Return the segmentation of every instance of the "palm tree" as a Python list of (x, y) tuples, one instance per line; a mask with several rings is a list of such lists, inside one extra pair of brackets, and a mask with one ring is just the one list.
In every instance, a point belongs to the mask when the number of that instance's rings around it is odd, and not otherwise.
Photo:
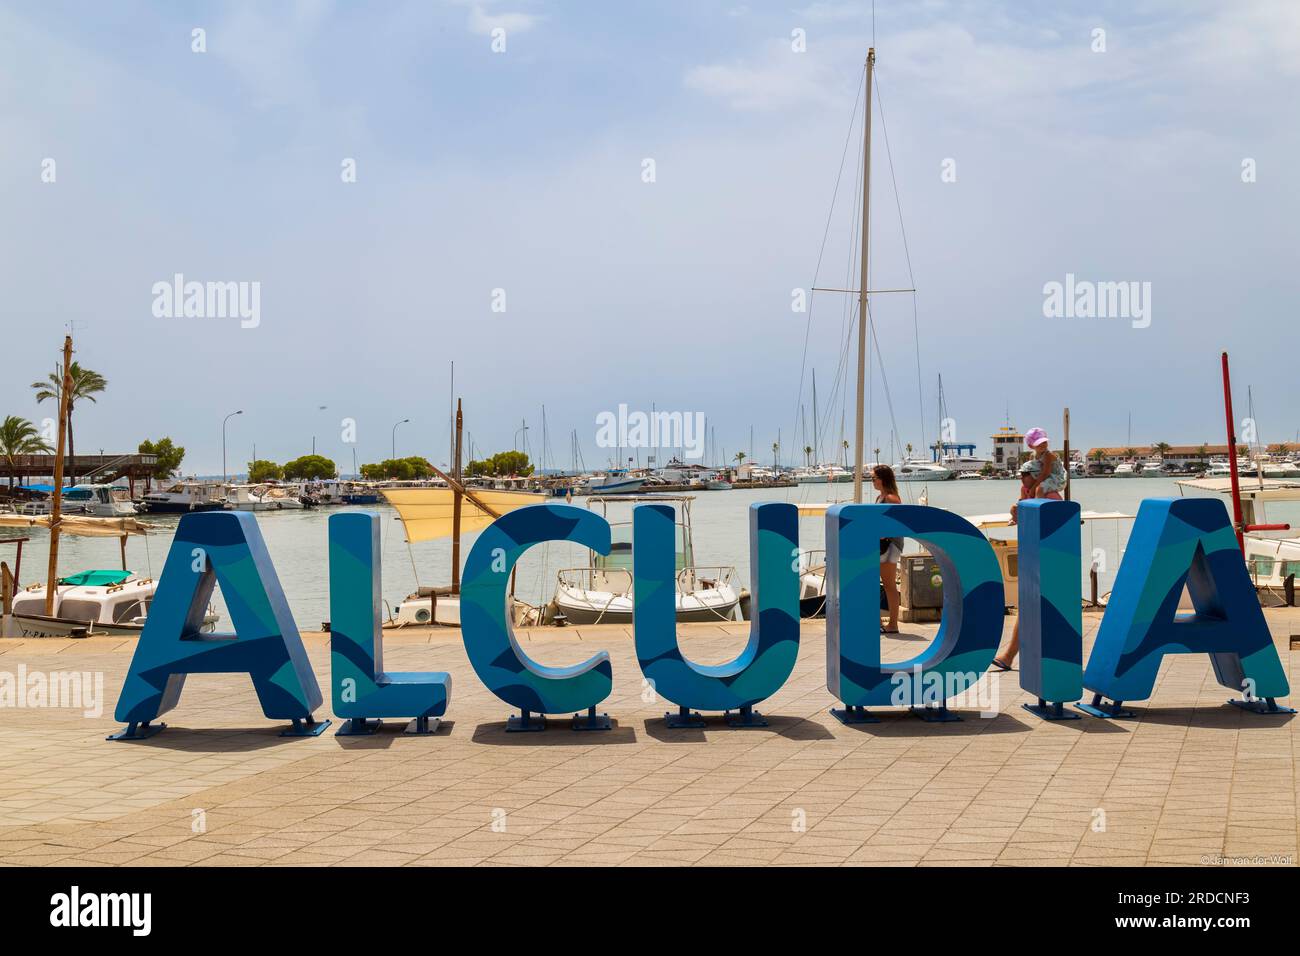
[(849, 443), (846, 439), (841, 442), (844, 455), (844, 460), (846, 470), (848, 465), (848, 455)]
[(1096, 465), (1095, 472), (1100, 474), (1102, 470), (1102, 464), (1105, 458), (1105, 454), (1103, 450), (1099, 448), (1093, 450), (1090, 455)]
[[(69, 369), (72, 388), (68, 397), (67, 414), (67, 427), (69, 466), (69, 484), (75, 483), (75, 476), (72, 472), (75, 465), (75, 448), (73, 434), (72, 417), (76, 401), (82, 399), (95, 402), (95, 394), (103, 392), (107, 386), (107, 380), (100, 374), (92, 370), (82, 367), (74, 360)], [(47, 380), (32, 383), (31, 387), (36, 391), (36, 398), (39, 403), (51, 398), (57, 404), (61, 404), (62, 378), (59, 373), (55, 372), (50, 374)]]
[(778, 459), (779, 447), (779, 442), (773, 442), (772, 447), (774, 458), (774, 470), (779, 470)]
[(744, 460), (747, 456), (744, 451), (738, 451), (734, 457), (734, 459), (739, 465), (743, 465)]
[(1197, 460), (1193, 462), (1189, 463), (1189, 468), (1194, 471), (1201, 472), (1208, 470), (1209, 464), (1209, 453), (1206, 445), (1202, 443), (1196, 449)]
[(7, 464), (9, 473), (9, 488), (11, 492), (14, 486), (17, 456), (30, 454), (51, 453), (53, 450), (41, 436), (37, 428), (28, 420), (15, 416), (7, 416), (0, 426), (0, 454)]
[(806, 465), (811, 466), (811, 458), (813, 450), (812, 446), (806, 445), (803, 450), (805, 455), (805, 459)]
[(1158, 454), (1162, 461), (1172, 446), (1164, 442), (1157, 442), (1151, 448)]

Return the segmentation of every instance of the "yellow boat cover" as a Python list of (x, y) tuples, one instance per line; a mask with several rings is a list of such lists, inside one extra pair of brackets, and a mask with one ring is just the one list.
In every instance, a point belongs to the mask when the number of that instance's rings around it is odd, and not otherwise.
[[(413, 543), (447, 537), (452, 534), (454, 493), (451, 488), (425, 487), (381, 489), (381, 493), (387, 502), (395, 508), (403, 524), (408, 542)], [(553, 499), (538, 493), (471, 488), (469, 492), (500, 515), (521, 507), (549, 502)], [(467, 497), (461, 497), (461, 534), (484, 529), (496, 519), (479, 507)]]

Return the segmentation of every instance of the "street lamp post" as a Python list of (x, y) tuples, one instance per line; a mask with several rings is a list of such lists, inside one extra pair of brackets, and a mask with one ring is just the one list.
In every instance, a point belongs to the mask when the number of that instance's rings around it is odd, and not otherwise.
[(395, 441), (395, 435), (397, 427), (401, 424), (405, 423), (409, 423), (410, 419), (408, 418), (395, 423), (392, 429), (392, 458), (396, 460)]
[(239, 410), (229, 414), (223, 419), (222, 430), (223, 468), (223, 482), (228, 482), (228, 478), (226, 452), (226, 426), (229, 418), (243, 414), (243, 410)]
[[(316, 437), (313, 433), (312, 440), (312, 453), (313, 457), (316, 453)], [(323, 405), (319, 405), (317, 410), (322, 411), (327, 409), (327, 406)]]
[(514, 445), (514, 450), (519, 451), (519, 439), (520, 435), (526, 433), (529, 427), (525, 425), (516, 430), (512, 444)]

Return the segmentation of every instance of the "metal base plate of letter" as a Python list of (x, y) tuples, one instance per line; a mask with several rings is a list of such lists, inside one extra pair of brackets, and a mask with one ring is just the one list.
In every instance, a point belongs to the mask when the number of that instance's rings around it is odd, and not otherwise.
[(1134, 719), (1137, 715), (1133, 710), (1127, 710), (1122, 707), (1122, 701), (1116, 701), (1106, 704), (1102, 695), (1096, 693), (1090, 704), (1076, 703), (1075, 708), (1082, 712), (1094, 717), (1116, 719)]
[(539, 732), (546, 729), (547, 723), (545, 715), (531, 713), (525, 710), (520, 716), (512, 715), (508, 718), (505, 729), (507, 733), (520, 732)]
[(727, 711), (724, 716), (727, 725), (734, 728), (761, 728), (769, 726), (768, 721), (758, 712), (749, 707), (744, 707), (734, 713)]
[(132, 723), (117, 733), (110, 735), (105, 739), (110, 741), (119, 740), (144, 740), (156, 735), (166, 729), (167, 723), (154, 724), (147, 722), (139, 724)]
[(575, 713), (572, 718), (571, 729), (575, 731), (607, 731), (612, 729), (612, 724), (608, 714), (596, 712), (594, 705), (586, 714)]
[(842, 709), (831, 708), (830, 714), (842, 723), (848, 725), (879, 723), (879, 719), (870, 713), (865, 707), (849, 705)]
[(1264, 715), (1277, 714), (1287, 715), (1296, 713), (1295, 709), (1283, 706), (1277, 704), (1274, 698), (1261, 699), (1255, 698), (1247, 699), (1229, 699), (1228, 703), (1238, 708), (1248, 712)]
[(340, 728), (336, 733), (336, 736), (367, 736), (376, 733), (383, 725), (383, 721), (379, 719), (354, 718), (344, 721)]
[(1044, 720), (1074, 720), (1081, 719), (1080, 714), (1066, 711), (1062, 702), (1049, 702), (1039, 699), (1038, 704), (1021, 704), (1024, 709)]
[(441, 725), (441, 719), (436, 717), (419, 717), (411, 720), (407, 725), (404, 731), (405, 735), (431, 735), (436, 734)]
[(331, 725), (332, 721), (328, 719), (315, 720), (312, 716), (300, 719), (293, 719), (291, 726), (282, 730), (279, 736), (284, 737), (311, 737), (320, 736), (327, 727)]
[(707, 725), (702, 715), (687, 708), (679, 708), (679, 712), (665, 712), (664, 719), (667, 727), (674, 729), (704, 729)]

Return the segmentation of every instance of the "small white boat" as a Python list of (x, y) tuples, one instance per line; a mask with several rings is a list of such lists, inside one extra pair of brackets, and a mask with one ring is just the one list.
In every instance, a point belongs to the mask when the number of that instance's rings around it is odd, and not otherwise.
[(217, 482), (181, 481), (169, 486), (152, 491), (143, 496), (140, 503), (140, 511), (151, 515), (170, 514), (182, 514), (225, 509), (224, 487)]
[(126, 490), (115, 486), (102, 484), (78, 484), (65, 491), (62, 496), (62, 509), (71, 512), (79, 512), (94, 517), (128, 517), (137, 514), (135, 506), (126, 496)]
[(428, 626), (433, 625), (453, 627), (460, 627), (460, 594), (449, 586), (436, 587), (422, 587), (399, 603), (392, 615), (392, 621), (395, 626)]
[(1125, 461), (1116, 466), (1113, 473), (1113, 477), (1120, 478), (1131, 478), (1139, 476), (1141, 466), (1139, 462), (1133, 461)]
[(224, 506), (232, 510), (256, 512), (286, 510), (301, 510), (304, 506), (302, 502), (290, 489), (283, 486), (268, 484), (259, 485), (230, 485)]
[[(144, 625), (157, 585), (153, 579), (141, 577), (129, 571), (89, 570), (59, 580), (56, 590), (53, 615), (46, 615), (46, 585), (41, 583), (30, 585), (14, 597), (6, 635), (14, 637), (58, 637), (99, 635), (120, 636), (138, 636)], [(219, 619), (209, 606), (200, 630), (211, 633)]]
[(604, 474), (594, 475), (587, 479), (583, 486), (583, 490), (588, 493), (604, 495), (615, 494), (629, 494), (634, 493), (640, 489), (644, 483), (644, 478), (630, 476), (625, 471), (617, 470)]

